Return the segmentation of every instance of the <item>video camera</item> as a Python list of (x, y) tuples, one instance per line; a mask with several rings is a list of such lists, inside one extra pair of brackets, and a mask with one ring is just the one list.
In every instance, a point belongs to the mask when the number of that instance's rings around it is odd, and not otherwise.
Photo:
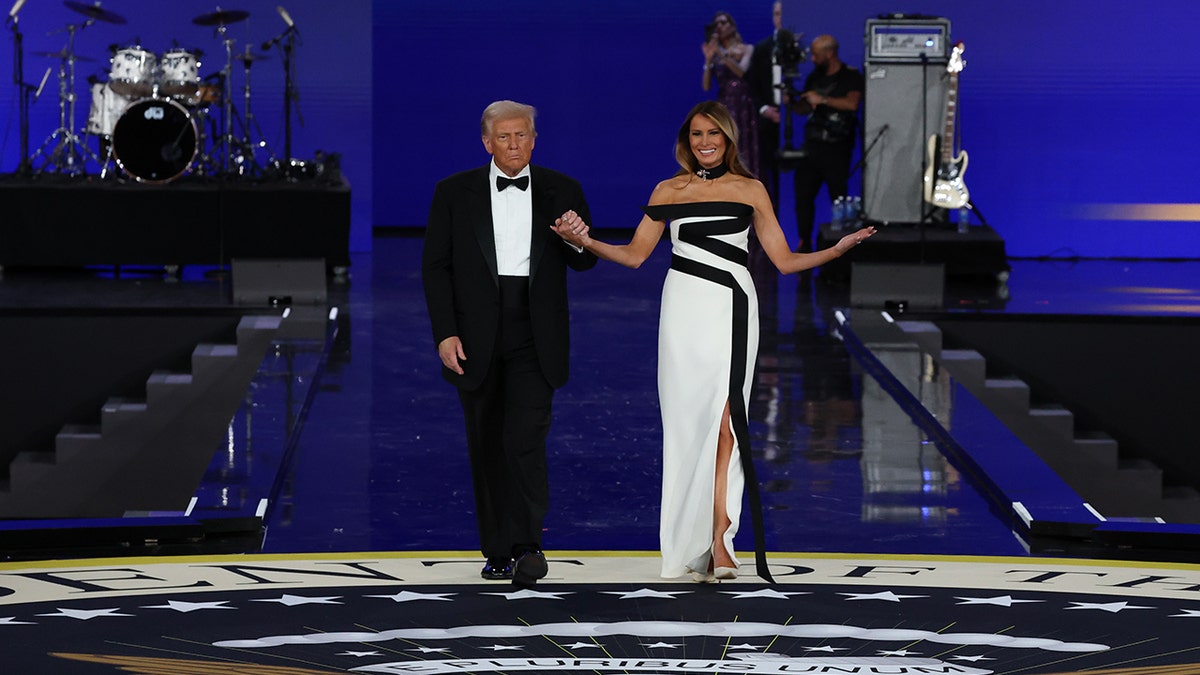
[(799, 77), (799, 67), (808, 59), (808, 49), (799, 42), (803, 35), (797, 36), (789, 29), (781, 29), (778, 33), (775, 48), (775, 60), (782, 68), (784, 78), (794, 78)]

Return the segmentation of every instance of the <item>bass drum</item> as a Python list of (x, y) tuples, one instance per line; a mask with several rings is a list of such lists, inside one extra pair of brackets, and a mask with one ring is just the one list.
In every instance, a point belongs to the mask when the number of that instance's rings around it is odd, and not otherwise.
[(151, 99), (138, 102), (129, 106), (115, 124), (112, 140), (113, 154), (118, 166), (137, 181), (145, 183), (168, 183), (187, 172), (196, 156), (198, 148), (197, 133), (194, 121), (183, 106), (172, 100)]

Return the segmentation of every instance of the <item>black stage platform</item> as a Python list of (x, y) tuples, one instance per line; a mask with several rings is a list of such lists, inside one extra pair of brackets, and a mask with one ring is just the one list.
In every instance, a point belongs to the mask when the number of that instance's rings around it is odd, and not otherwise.
[[(830, 262), (823, 266), (822, 275), (824, 279), (849, 280), (851, 262), (868, 263), (927, 263), (944, 264), (947, 277), (991, 279), (1004, 278), (1010, 269), (1003, 238), (991, 227), (984, 225), (972, 225), (963, 233), (944, 225), (919, 226), (911, 224), (876, 225), (878, 232), (868, 243), (856, 248), (853, 255)], [(833, 231), (831, 224), (823, 224), (819, 229), (817, 244), (819, 250), (833, 245), (850, 230)]]
[(0, 222), (0, 266), (63, 267), (95, 265), (138, 266), (226, 265), (236, 258), (324, 258), (329, 269), (349, 267), (350, 187), (345, 181), (306, 180), (302, 181), (186, 178), (164, 185), (149, 185), (128, 181), (90, 177), (71, 178), (52, 175), (25, 177), (9, 174), (0, 177), (0, 199), (5, 215)]

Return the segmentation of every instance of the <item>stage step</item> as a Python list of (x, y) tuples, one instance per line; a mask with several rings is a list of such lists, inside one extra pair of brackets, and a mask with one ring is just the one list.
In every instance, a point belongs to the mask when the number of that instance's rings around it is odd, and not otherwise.
[(0, 518), (120, 517), (131, 511), (183, 511), (247, 390), (281, 324), (280, 316), (246, 316), (238, 320), (236, 344), (198, 344), (191, 353), (191, 373), (154, 370), (145, 381), (145, 400), (114, 396), (101, 405), (99, 425), (65, 424), (55, 438), (54, 452), (22, 453), (10, 464), (8, 484), (0, 485)]
[[(1053, 403), (1033, 404), (1031, 389), (1024, 381), (1012, 376), (988, 377), (986, 358), (972, 349), (944, 349), (941, 331), (934, 323), (926, 321), (899, 321), (894, 325), (925, 353), (930, 355), (1013, 432), (1019, 440), (1032, 450), (1069, 485), (1106, 517), (1164, 517), (1183, 518), (1175, 522), (1200, 522), (1200, 495), (1179, 490), (1167, 491), (1161, 469), (1150, 461), (1121, 459), (1117, 441), (1102, 432), (1077, 430), (1074, 412), (1061, 405)], [(867, 317), (869, 324), (878, 331), (873, 317)]]

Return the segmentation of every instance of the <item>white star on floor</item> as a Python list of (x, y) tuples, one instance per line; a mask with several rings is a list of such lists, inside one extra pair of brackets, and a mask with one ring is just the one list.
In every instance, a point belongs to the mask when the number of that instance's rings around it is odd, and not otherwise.
[(930, 597), (923, 595), (897, 595), (890, 590), (874, 593), (839, 593), (840, 595), (847, 596), (847, 599), (852, 601), (857, 600), (882, 600), (892, 602), (899, 602), (903, 599)]
[(59, 616), (73, 618), (81, 620), (88, 620), (99, 617), (131, 617), (131, 614), (124, 614), (118, 613), (120, 608), (113, 608), (94, 610), (81, 610), (58, 608), (58, 613), (39, 614), (38, 616)]
[(453, 601), (448, 596), (457, 595), (454, 593), (420, 593), (408, 591), (402, 591), (392, 595), (370, 595), (366, 597), (377, 598), (390, 599), (397, 603), (421, 600)]
[(740, 645), (732, 645), (728, 648), (732, 650), (735, 649), (742, 650), (757, 651), (764, 648), (759, 646), (744, 643)]
[(489, 647), (485, 647), (485, 649), (490, 649), (495, 652), (506, 651), (521, 651), (525, 648), (520, 646), (514, 645), (493, 645)]
[(1122, 601), (1123, 602), (1101, 603), (1071, 602), (1076, 606), (1064, 608), (1068, 610), (1087, 609), (1101, 610), (1112, 613), (1117, 613), (1126, 609), (1153, 609), (1155, 607), (1130, 605), (1128, 602)]
[(723, 591), (720, 593), (731, 595), (735, 599), (777, 599), (786, 600), (791, 596), (809, 594), (809, 592), (782, 592), (767, 588), (754, 591)]
[(1182, 614), (1169, 615), (1173, 618), (1179, 617), (1182, 618), (1200, 618), (1200, 610), (1192, 610), (1184, 609)]
[(905, 649), (898, 650), (878, 650), (878, 656), (889, 656), (898, 657), (917, 656), (921, 654), (917, 652), (912, 652)]
[(508, 600), (543, 599), (548, 599), (561, 600), (561, 596), (574, 594), (571, 592), (545, 592), (528, 589), (523, 589), (519, 591), (508, 593), (485, 593), (485, 595), (492, 595), (506, 598)]
[(37, 625), (31, 622), (16, 621), (14, 617), (0, 617), (0, 625)]
[(160, 609), (168, 609), (184, 613), (188, 613), (194, 611), (210, 609), (231, 610), (236, 609), (233, 607), (225, 606), (228, 601), (206, 602), (188, 602), (172, 600), (165, 605), (143, 606), (143, 608)]
[(1021, 603), (1030, 603), (1045, 602), (1040, 600), (1029, 600), (1015, 599), (1010, 596), (1006, 595), (988, 598), (976, 597), (956, 597), (957, 600), (961, 600), (960, 605), (993, 605), (997, 606), (1010, 607), (1014, 604)]
[(604, 594), (620, 596), (619, 599), (625, 600), (630, 599), (652, 598), (669, 599), (673, 599), (677, 595), (690, 594), (692, 591), (674, 591), (670, 592), (653, 590), (648, 588), (643, 588), (636, 591), (628, 592), (610, 591), (601, 592)]
[(987, 657), (979, 655), (981, 656), (953, 656), (949, 657), (953, 660), (956, 660), (970, 662), (974, 662), (996, 660), (993, 658)]
[(337, 656), (366, 657), (374, 657), (384, 655), (380, 652), (376, 651), (359, 652), (355, 651), (349, 651), (337, 654)]
[(816, 647), (803, 647), (804, 650), (808, 652), (822, 652), (833, 653), (837, 651), (846, 651), (848, 648), (837, 648), (826, 645), (828, 646)]
[(676, 649), (683, 645), (681, 645), (662, 642), (655, 643), (640, 643), (640, 646), (653, 649), (654, 648), (663, 648)]
[(570, 645), (564, 645), (563, 647), (567, 649), (573, 649), (596, 648), (602, 648), (603, 646), (599, 644), (593, 643), (577, 642)]
[(449, 648), (438, 648), (422, 647), (418, 647), (418, 648), (406, 650), (412, 652), (420, 652), (424, 654), (435, 653), (441, 653), (450, 652)]
[(339, 605), (344, 604), (336, 601), (343, 596), (309, 597), (285, 594), (280, 597), (275, 599), (254, 599), (253, 602), (268, 602), (282, 604), (289, 607), (311, 604), (318, 604)]

